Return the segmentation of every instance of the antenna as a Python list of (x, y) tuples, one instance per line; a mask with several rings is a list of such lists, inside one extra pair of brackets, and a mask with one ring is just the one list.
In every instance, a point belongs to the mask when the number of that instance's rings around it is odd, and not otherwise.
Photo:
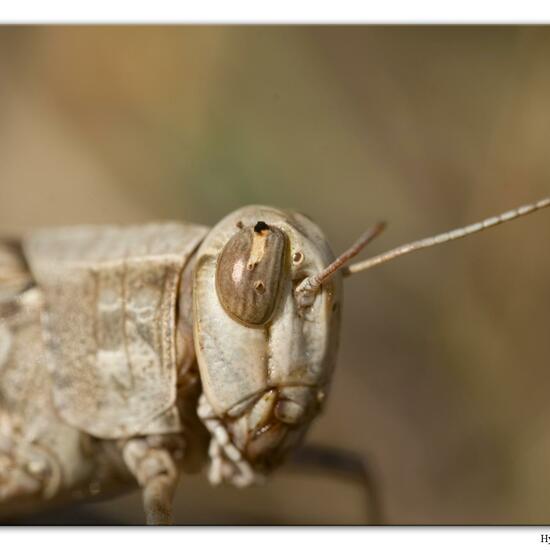
[(303, 280), (296, 289), (296, 292), (309, 294), (317, 291), (323, 282), (327, 280), (348, 261), (355, 256), (370, 242), (383, 231), (386, 226), (386, 222), (379, 222), (370, 228), (348, 249), (343, 253), (333, 262), (320, 272)]
[(364, 261), (355, 263), (348, 267), (344, 275), (349, 276), (368, 269), (394, 259), (400, 256), (425, 248), (462, 238), (500, 224), (534, 212), (544, 208), (550, 206), (550, 196), (533, 204), (525, 205), (498, 215), (473, 224), (434, 236), (423, 239), (399, 246), (391, 250)]
[[(479, 222), (434, 236), (415, 241), (398, 247), (369, 259), (355, 263), (344, 269), (343, 276), (349, 276), (366, 270), (414, 251), (455, 240), (481, 231), (488, 228), (531, 213), (544, 208), (550, 206), (550, 196), (533, 204), (525, 205)], [(385, 228), (385, 222), (379, 222), (371, 228), (353, 245), (322, 271), (303, 280), (295, 290), (302, 305), (309, 305), (322, 284), (326, 281), (347, 262), (356, 255)]]

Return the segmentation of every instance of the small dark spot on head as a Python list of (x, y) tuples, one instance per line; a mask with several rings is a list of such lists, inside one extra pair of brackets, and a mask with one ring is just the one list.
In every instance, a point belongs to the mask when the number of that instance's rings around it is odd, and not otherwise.
[(260, 233), (265, 230), (270, 230), (269, 225), (262, 221), (258, 221), (254, 227), (254, 232), (259, 233)]
[(242, 221), (240, 219), (238, 222), (237, 220), (236, 226), (237, 228), (242, 229), (244, 225)]
[(298, 264), (302, 262), (303, 258), (303, 254), (300, 252), (295, 252), (293, 255), (293, 262), (296, 264)]
[(265, 284), (260, 280), (259, 280), (254, 283), (254, 287), (256, 291), (260, 294), (263, 294), (265, 291)]

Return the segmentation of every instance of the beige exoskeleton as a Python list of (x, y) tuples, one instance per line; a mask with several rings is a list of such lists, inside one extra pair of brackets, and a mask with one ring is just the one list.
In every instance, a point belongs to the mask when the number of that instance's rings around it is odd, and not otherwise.
[(249, 206), (232, 213), (212, 229), (192, 224), (164, 223), (130, 227), (91, 226), (36, 230), (18, 241), (0, 243), (0, 514), (14, 513), (19, 506), (82, 498), (131, 486), (136, 481), (141, 486), (148, 524), (169, 523), (172, 497), (180, 473), (194, 473), (208, 460), (210, 481), (246, 486), (268, 474), (301, 440), (326, 399), (336, 358), (342, 301), (342, 277), (418, 249), (455, 239), (550, 205), (547, 199), (474, 225), (400, 247), (372, 259), (347, 267), (343, 266), (384, 228), (376, 225), (345, 253), (335, 259), (321, 230), (305, 216), (264, 206)]

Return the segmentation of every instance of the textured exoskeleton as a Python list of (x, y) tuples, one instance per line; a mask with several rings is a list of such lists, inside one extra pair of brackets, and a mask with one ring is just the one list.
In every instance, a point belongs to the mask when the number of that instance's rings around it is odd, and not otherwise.
[(339, 334), (343, 275), (350, 275), (415, 250), (456, 239), (549, 206), (548, 198), (463, 228), (411, 243), (345, 268), (344, 264), (384, 228), (379, 223), (337, 259), (333, 255), (321, 230), (304, 215), (262, 206), (248, 206), (229, 215), (212, 229), (185, 223), (159, 223), (133, 227), (91, 226), (37, 230), (17, 240), (0, 242), (0, 515), (14, 514), (18, 507), (105, 494), (138, 484), (141, 488), (148, 523), (170, 522), (171, 500), (179, 474), (197, 472), (208, 460), (210, 481), (246, 486), (268, 473), (298, 444), (325, 401), (334, 366)]
[[(285, 213), (268, 207), (247, 207), (229, 215), (212, 230), (198, 249), (193, 288), (194, 304), (193, 312), (195, 345), (203, 390), (198, 411), (212, 435), (210, 480), (216, 482), (223, 478), (241, 486), (252, 482), (255, 471), (269, 470), (289, 448), (297, 444), (309, 422), (323, 402), (335, 359), (340, 319), (341, 285), (340, 274), (329, 281), (310, 306), (301, 307), (294, 289), (305, 279), (317, 273), (335, 259), (317, 225), (298, 213)], [(253, 318), (247, 307), (254, 312), (267, 309), (269, 314)], [(244, 252), (232, 245), (235, 240), (242, 240)], [(236, 301), (243, 311), (231, 311), (236, 294)], [(267, 308), (255, 302), (267, 296)], [(262, 267), (265, 261), (271, 262), (265, 273)]]
[(294, 290), (304, 278), (319, 271), (334, 259), (319, 228), (299, 214), (252, 206), (231, 214), (211, 231), (199, 225), (168, 223), (132, 227), (92, 226), (40, 230), (2, 248), (0, 283), (0, 501), (77, 496), (131, 482), (132, 474), (143, 488), (148, 521), (159, 524), (169, 519), (168, 503), (179, 472), (197, 470), (209, 444), (211, 482), (226, 480), (239, 486), (248, 485), (279, 462), (287, 450), (297, 443), (324, 399), (334, 361), (339, 323), (340, 279), (333, 278), (310, 306), (298, 307)]

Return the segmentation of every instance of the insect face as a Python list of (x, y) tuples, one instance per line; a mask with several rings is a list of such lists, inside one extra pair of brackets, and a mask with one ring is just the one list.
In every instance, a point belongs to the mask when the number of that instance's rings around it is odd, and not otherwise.
[(215, 478), (244, 484), (245, 470), (266, 471), (276, 464), (288, 449), (298, 443), (323, 401), (334, 363), (338, 337), (341, 294), (341, 279), (339, 274), (325, 283), (305, 306), (295, 291), (303, 280), (318, 273), (335, 259), (320, 228), (302, 215), (260, 206), (249, 206), (230, 214), (211, 231), (198, 251), (194, 280), (194, 337), (204, 394), (199, 409), (199, 414), (213, 435), (211, 449)]

